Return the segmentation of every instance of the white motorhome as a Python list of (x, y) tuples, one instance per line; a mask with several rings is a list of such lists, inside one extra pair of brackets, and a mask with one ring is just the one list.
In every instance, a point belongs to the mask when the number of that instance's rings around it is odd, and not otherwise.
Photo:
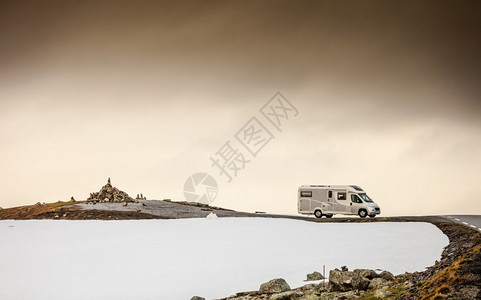
[(298, 192), (298, 212), (301, 214), (313, 214), (318, 218), (325, 216), (330, 219), (334, 214), (359, 215), (361, 218), (370, 217), (374, 217), (380, 213), (380, 209), (378, 205), (372, 201), (360, 186), (350, 185), (304, 185), (299, 187)]

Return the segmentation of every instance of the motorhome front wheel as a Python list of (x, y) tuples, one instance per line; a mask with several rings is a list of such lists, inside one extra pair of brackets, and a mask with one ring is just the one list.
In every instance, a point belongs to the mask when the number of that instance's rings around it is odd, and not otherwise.
[(365, 218), (367, 215), (367, 211), (363, 209), (359, 210), (359, 213), (358, 213), (361, 218)]

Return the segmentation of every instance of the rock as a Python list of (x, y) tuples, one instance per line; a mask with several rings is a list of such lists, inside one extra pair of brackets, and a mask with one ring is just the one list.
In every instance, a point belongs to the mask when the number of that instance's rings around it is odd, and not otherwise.
[(388, 281), (390, 281), (394, 280), (394, 275), (388, 271), (384, 271), (379, 274), (379, 277), (384, 279)]
[(123, 206), (127, 206), (127, 202), (124, 201), (123, 204)]
[(342, 293), (337, 292), (333, 293), (333, 292), (328, 293), (324, 293), (320, 295), (320, 297), (313, 299), (328, 300), (339, 300), (354, 299), (359, 298), (359, 295), (354, 291), (348, 291), (346, 292), (340, 292)]
[(38, 206), (43, 205), (39, 202), (38, 202), (34, 205)]
[(347, 272), (348, 270), (349, 269), (345, 266), (342, 266), (341, 269), (342, 272)]
[(70, 200), (74, 202), (76, 201), (73, 196), (72, 196)]
[(326, 278), (320, 273), (316, 271), (310, 274), (307, 274), (307, 278), (306, 281), (311, 281), (322, 280)]
[(329, 278), (329, 283), (332, 291), (339, 291), (344, 292), (352, 290), (366, 290), (369, 284), (369, 279), (362, 276), (357, 272), (341, 271), (336, 269), (330, 271)]
[(371, 280), (371, 279), (379, 277), (379, 276), (375, 271), (368, 269), (356, 269), (352, 272), (358, 273), (362, 276), (366, 278)]
[(353, 288), (357, 290), (366, 290), (368, 287), (370, 282), (367, 278), (362, 276), (358, 273), (354, 273), (353, 271), (352, 284)]
[(108, 198), (104, 198), (103, 202), (109, 202), (109, 199)]
[(392, 293), (388, 291), (385, 289), (379, 289), (375, 291), (373, 296), (376, 298), (378, 298), (383, 299), (387, 297), (392, 296)]
[(139, 208), (136, 208), (136, 210), (139, 214), (141, 212), (141, 208), (137, 207)]
[(259, 292), (264, 293), (279, 293), (292, 290), (291, 289), (290, 287), (284, 279), (280, 278), (276, 278), (266, 283), (263, 283), (260, 287)]
[(332, 291), (347, 291), (352, 289), (352, 275), (350, 272), (346, 271), (342, 271), (338, 269), (335, 269), (330, 271), (329, 276), (329, 282)]
[(375, 278), (371, 280), (368, 286), (368, 289), (377, 289), (388, 285), (388, 281), (382, 278)]
[(297, 291), (287, 291), (285, 292), (279, 293), (271, 295), (272, 296), (268, 299), (271, 300), (284, 300), (299, 299), (305, 295), (301, 292)]
[(194, 296), (189, 300), (205, 300), (205, 298), (198, 296)]

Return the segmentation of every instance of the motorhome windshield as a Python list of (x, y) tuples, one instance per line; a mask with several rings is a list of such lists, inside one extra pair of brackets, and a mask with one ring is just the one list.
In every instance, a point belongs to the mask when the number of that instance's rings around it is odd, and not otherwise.
[(367, 195), (368, 194), (363, 193), (365, 194), (359, 194), (360, 197), (366, 202), (372, 202), (374, 201), (370, 199)]

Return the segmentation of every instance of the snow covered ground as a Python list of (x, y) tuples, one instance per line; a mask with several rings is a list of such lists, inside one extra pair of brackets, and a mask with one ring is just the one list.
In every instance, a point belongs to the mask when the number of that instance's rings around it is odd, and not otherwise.
[(0, 221), (0, 299), (189, 299), (195, 294), (209, 299), (224, 297), (240, 291), (257, 290), (261, 283), (279, 277), (285, 278), (292, 288), (303, 285), (307, 273), (321, 270), (325, 264), (327, 270), (345, 265), (352, 269), (356, 268), (385, 269), (395, 274), (423, 270), (439, 259), (443, 248), (448, 244), (448, 238), (431, 223), (359, 223), (355, 224), (317, 223), (285, 219), (253, 218), (231, 218), (203, 219), (111, 221), (56, 221), (52, 220)]

